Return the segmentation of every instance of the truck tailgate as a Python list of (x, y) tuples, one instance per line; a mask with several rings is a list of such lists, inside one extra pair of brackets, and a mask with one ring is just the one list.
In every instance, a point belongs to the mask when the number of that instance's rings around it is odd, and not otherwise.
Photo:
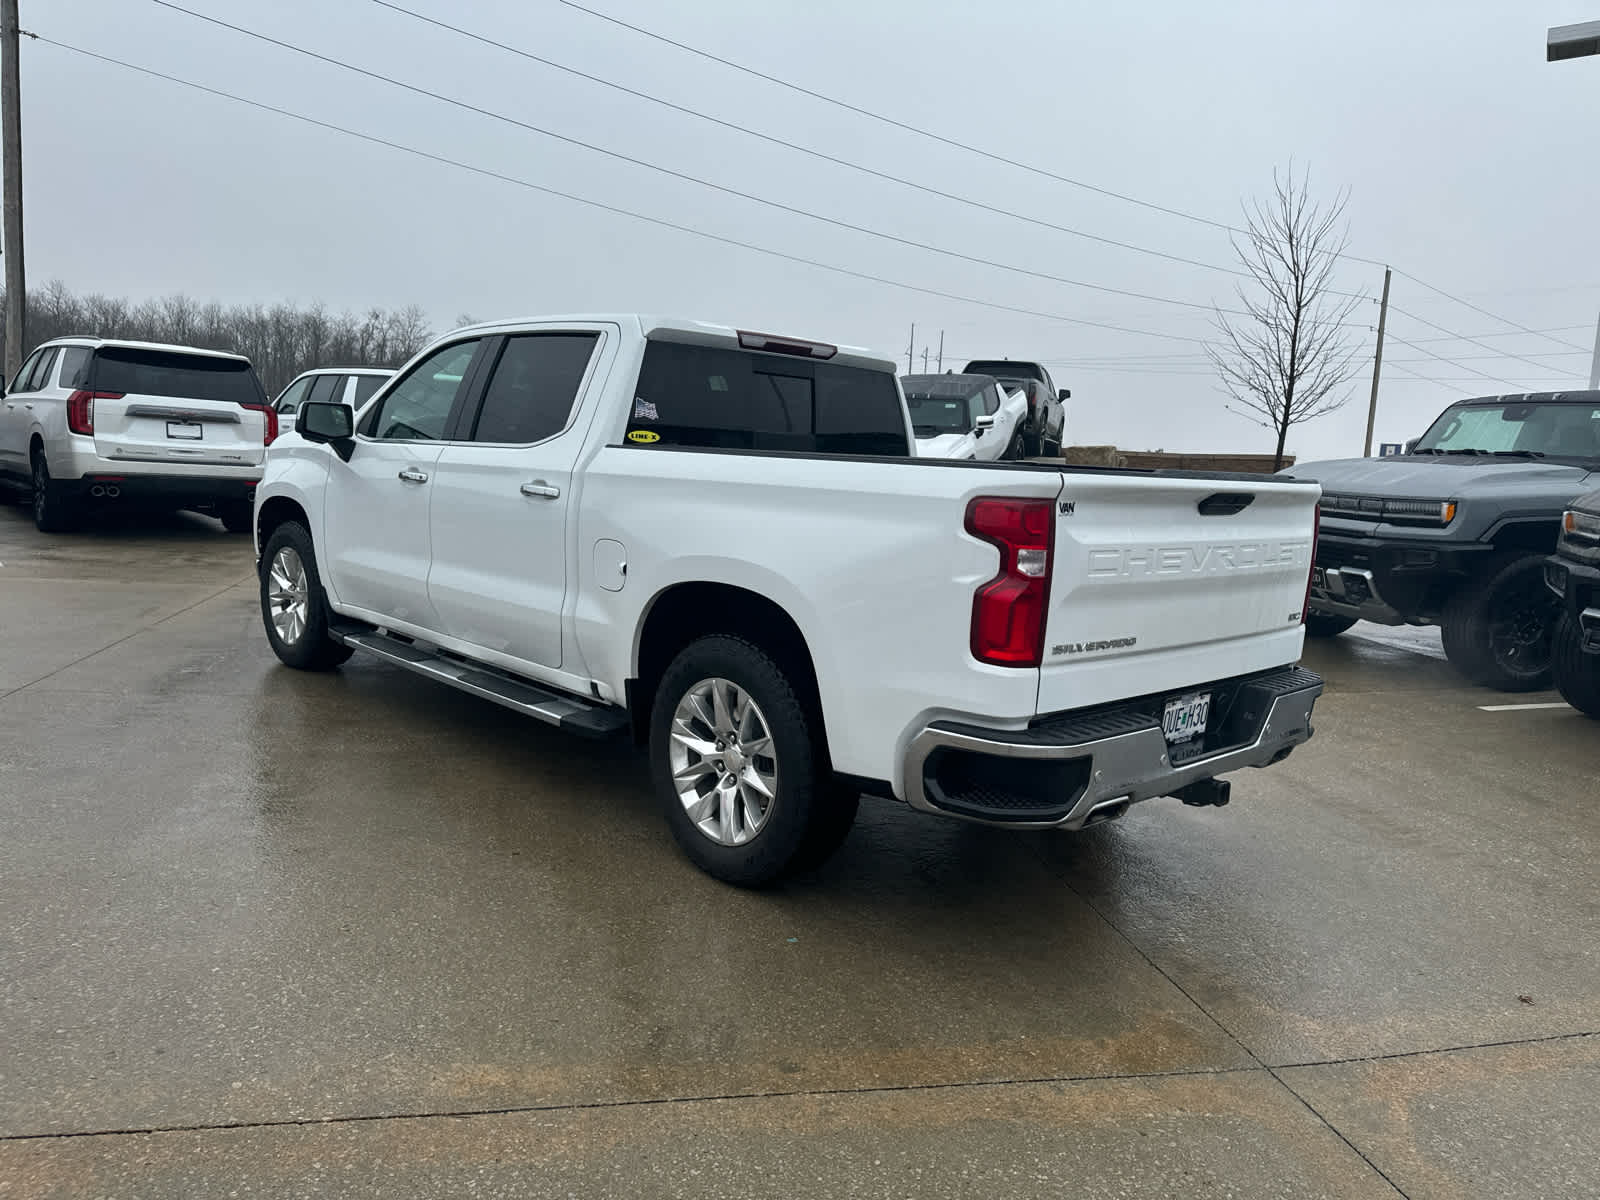
[(1301, 616), (1313, 551), (1317, 487), (1281, 481), (1067, 473), (1056, 508), (1053, 558), (1038, 711), (1052, 712), (1195, 685), (1298, 661), (1302, 645)]

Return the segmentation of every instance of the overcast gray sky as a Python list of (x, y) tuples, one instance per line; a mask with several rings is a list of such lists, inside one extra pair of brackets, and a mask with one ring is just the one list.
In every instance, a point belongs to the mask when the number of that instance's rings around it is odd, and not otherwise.
[[(1029, 316), (870, 282), (671, 230), (389, 150), (29, 41), (22, 50), (29, 281), (142, 298), (178, 291), (223, 302), (323, 301), (336, 308), (420, 304), (441, 331), (456, 318), (604, 310), (664, 312), (903, 352), (915, 321), (918, 359), (945, 334), (945, 366), (979, 355), (1045, 359), (1072, 395), (1070, 439), (1136, 448), (1271, 450), (1271, 434), (1229, 414), (1195, 340), (1212, 335), (1207, 311), (1068, 286), (889, 242), (710, 190), (394, 88), (140, 0), (21, 0), (23, 27), (44, 36), (524, 180), (833, 266), (1047, 316)], [(1384, 261), (1494, 314), (1479, 313), (1397, 276), (1391, 303), (1458, 335), (1502, 335), (1516, 324), (1557, 333), (1486, 338), (1506, 358), (1391, 312), (1388, 353), (1377, 438), (1414, 437), (1449, 399), (1521, 386), (1584, 386), (1600, 295), (1599, 58), (1545, 64), (1545, 26), (1600, 18), (1600, 0), (1339, 3), (1011, 0), (974, 4), (841, 0), (582, 0), (587, 6), (878, 113), (1093, 185), (1225, 223), (1293, 157), (1325, 199), (1348, 187), (1352, 253)], [(1200, 305), (1231, 300), (1232, 277), (1023, 223), (814, 159), (467, 40), (366, 0), (181, 0), (186, 6), (509, 117), (829, 218), (1033, 271)], [(1215, 265), (1235, 263), (1225, 232), (984, 160), (717, 65), (551, 0), (396, 0), (405, 6), (596, 75), (877, 170), (1049, 222)], [(1360, 453), (1367, 379), (1344, 410), (1290, 433), (1301, 459)], [(1363, 311), (1375, 326), (1381, 269), (1347, 262), (1340, 283), (1375, 297)], [(1065, 318), (1122, 325), (1139, 333), (1092, 328)]]

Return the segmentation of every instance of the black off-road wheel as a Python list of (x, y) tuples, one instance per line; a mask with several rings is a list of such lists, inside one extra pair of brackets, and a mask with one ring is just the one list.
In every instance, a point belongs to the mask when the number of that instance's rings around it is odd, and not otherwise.
[(1305, 621), (1305, 629), (1308, 636), (1322, 638), (1329, 638), (1337, 636), (1351, 628), (1357, 622), (1356, 618), (1311, 610), (1307, 615)]
[(1491, 557), (1481, 575), (1446, 601), (1441, 620), (1443, 647), (1448, 661), (1472, 682), (1504, 692), (1524, 692), (1549, 688), (1552, 676), (1552, 641), (1560, 603), (1544, 582), (1544, 557), (1536, 554), (1512, 553)]
[(698, 639), (679, 653), (666, 670), (654, 697), (650, 726), (651, 775), (669, 828), (682, 851), (701, 869), (723, 881), (745, 887), (767, 887), (797, 870), (816, 866), (842, 843), (854, 818), (854, 799), (833, 783), (821, 737), (791, 678), (764, 650), (741, 637), (714, 635)]
[(1600, 719), (1600, 654), (1585, 653), (1582, 648), (1582, 631), (1571, 613), (1563, 612), (1557, 623), (1553, 636), (1553, 673), (1555, 685), (1562, 697), (1576, 709), (1591, 718)]
[(354, 649), (331, 638), (329, 631), (329, 609), (318, 571), (311, 537), (305, 527), (294, 521), (277, 526), (263, 547), (259, 569), (261, 608), (266, 635), (276, 655), (285, 665), (302, 670), (319, 671), (332, 669), (348, 660)]

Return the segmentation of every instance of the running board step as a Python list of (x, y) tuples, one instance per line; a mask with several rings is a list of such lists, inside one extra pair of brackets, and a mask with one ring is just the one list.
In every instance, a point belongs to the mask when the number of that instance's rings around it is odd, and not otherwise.
[(428, 678), (491, 701), (566, 731), (589, 737), (605, 738), (629, 729), (628, 713), (621, 707), (592, 703), (577, 697), (433, 653), (429, 649), (367, 628), (336, 625), (331, 631), (336, 640)]

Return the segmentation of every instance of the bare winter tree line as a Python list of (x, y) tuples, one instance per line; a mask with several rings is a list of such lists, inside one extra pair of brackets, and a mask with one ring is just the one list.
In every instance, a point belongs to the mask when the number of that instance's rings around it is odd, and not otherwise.
[[(25, 354), (38, 344), (57, 337), (75, 334), (185, 345), (236, 352), (249, 357), (268, 393), (273, 395), (303, 370), (321, 366), (399, 366), (433, 336), (424, 313), (417, 305), (394, 309), (373, 308), (364, 313), (330, 313), (321, 303), (303, 307), (284, 303), (244, 305), (202, 302), (181, 294), (138, 302), (99, 294), (77, 295), (58, 280), (28, 292)], [(0, 362), (4, 353), (3, 331), (0, 331)]]

